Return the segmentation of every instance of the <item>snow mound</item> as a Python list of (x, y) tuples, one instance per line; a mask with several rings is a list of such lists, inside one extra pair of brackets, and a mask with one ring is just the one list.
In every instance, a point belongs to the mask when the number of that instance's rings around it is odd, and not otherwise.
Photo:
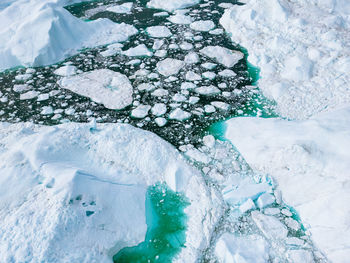
[(137, 33), (137, 29), (131, 25), (123, 24), (117, 24), (107, 19), (99, 19), (95, 21), (85, 22), (75, 17), (60, 5), (69, 1), (59, 1), (51, 0), (47, 1), (37, 0), (25, 1), (27, 0), (18, 0), (7, 7), (0, 12), (0, 24), (4, 25), (0, 31), (0, 71), (17, 66), (40, 66), (52, 64), (60, 61), (76, 53), (83, 48), (88, 48), (115, 42), (126, 41), (128, 37)]
[(321, 114), (305, 121), (290, 121), (278, 119), (246, 118), (235, 118), (226, 122), (227, 126), (226, 136), (242, 154), (252, 168), (269, 174), (277, 180), (278, 186), (283, 194), (284, 201), (295, 208), (299, 214), (307, 229), (311, 232), (314, 243), (321, 249), (332, 262), (344, 263), (348, 261), (350, 237), (350, 210), (349, 206), (350, 198), (350, 180), (349, 176), (350, 166), (350, 106)]
[(201, 1), (199, 0), (173, 0), (169, 1), (159, 0), (152, 0), (148, 2), (147, 5), (149, 8), (162, 9), (171, 12), (177, 9), (181, 9), (186, 8), (197, 4)]
[(94, 102), (101, 103), (107, 108), (120, 110), (130, 105), (133, 99), (133, 88), (127, 76), (117, 72), (107, 69), (100, 69), (64, 78), (59, 81), (59, 85), (64, 88), (83, 96), (91, 98)]
[[(95, 127), (89, 124), (77, 124), (71, 123), (53, 127), (37, 126), (30, 124), (17, 124), (13, 125), (1, 123), (0, 128), (0, 217), (0, 262), (48, 262), (92, 262), (112, 262), (112, 256), (123, 247), (136, 245), (144, 240), (147, 228), (145, 213), (145, 194), (148, 187), (158, 182), (166, 182), (173, 191), (183, 192), (191, 203), (185, 210), (188, 216), (188, 224), (186, 244), (178, 257), (181, 262), (194, 262), (200, 249), (208, 245), (210, 229), (209, 225), (213, 225), (216, 207), (212, 209), (210, 196), (199, 172), (187, 164), (179, 153), (169, 144), (153, 134), (127, 125), (106, 124)], [(208, 213), (213, 217), (207, 218)]]
[(286, 118), (304, 119), (318, 112), (331, 109), (350, 102), (350, 77), (348, 73), (350, 69), (350, 2), (343, 0), (318, 1), (314, 0), (249, 0), (245, 6), (235, 6), (230, 9), (226, 10), (220, 22), (230, 35), (233, 41), (245, 47), (250, 54), (248, 58), (251, 63), (259, 67), (261, 71), (260, 87), (266, 96), (276, 101), (279, 113)]

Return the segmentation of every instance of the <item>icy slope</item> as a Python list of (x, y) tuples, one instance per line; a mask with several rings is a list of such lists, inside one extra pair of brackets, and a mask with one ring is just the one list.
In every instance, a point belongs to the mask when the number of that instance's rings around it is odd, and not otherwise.
[(306, 121), (289, 121), (278, 119), (246, 118), (235, 118), (227, 121), (226, 137), (234, 144), (253, 169), (267, 173), (275, 178), (283, 195), (284, 201), (295, 208), (301, 217), (302, 222), (306, 223), (306, 228), (311, 232), (313, 241), (326, 255), (332, 262), (343, 263), (348, 262), (350, 238), (350, 149), (350, 106), (318, 115)]
[(160, 181), (165, 181), (173, 191), (183, 192), (191, 203), (185, 210), (188, 216), (185, 248), (180, 252), (179, 259), (194, 262), (200, 247), (207, 245), (210, 227), (214, 222), (217, 208), (213, 208), (210, 196), (198, 171), (190, 167), (172, 146), (155, 135), (128, 125), (105, 124), (96, 128), (91, 124), (66, 124), (54, 127), (37, 126), (30, 124), (20, 124), (12, 125), (1, 123), (0, 128), (0, 197), (2, 201), (0, 205), (0, 262), (112, 262), (113, 255), (123, 247), (136, 245), (144, 240), (147, 228), (145, 216), (145, 194), (148, 186)]
[(125, 24), (117, 24), (107, 19), (101, 19), (89, 22), (85, 22), (75, 17), (62, 7), (62, 5), (78, 1), (32, 0), (19, 0), (14, 2), (4, 9), (0, 11), (0, 24), (4, 26), (0, 30), (0, 71), (17, 66), (39, 66), (51, 64), (58, 62), (71, 55), (77, 53), (79, 49), (86, 47), (91, 47), (121, 41), (125, 41), (129, 36), (137, 33), (137, 31), (133, 26)]
[(343, 0), (320, 1), (312, 0), (248, 0), (246, 5), (233, 7), (226, 10), (220, 22), (232, 37), (233, 41), (246, 48), (249, 53), (249, 61), (261, 69), (261, 78), (258, 84), (265, 94), (276, 101), (280, 114), (286, 117), (304, 119), (318, 112), (336, 107), (341, 104), (350, 102), (350, 77), (348, 73), (350, 69), (350, 43), (349, 39), (350, 33), (350, 2)]

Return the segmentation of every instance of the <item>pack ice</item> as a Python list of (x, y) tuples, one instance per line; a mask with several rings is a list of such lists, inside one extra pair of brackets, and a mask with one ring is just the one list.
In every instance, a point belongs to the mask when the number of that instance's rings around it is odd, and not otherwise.
[(52, 127), (38, 126), (23, 123), (11, 125), (1, 122), (0, 129), (0, 262), (112, 262), (112, 256), (123, 247), (136, 245), (144, 240), (147, 228), (145, 214), (145, 196), (147, 187), (157, 182), (166, 182), (173, 191), (183, 192), (191, 203), (185, 210), (188, 216), (185, 246), (177, 257), (178, 262), (194, 262), (200, 249), (208, 245), (210, 229), (216, 214), (211, 198), (199, 172), (187, 164), (179, 153), (168, 143), (151, 133), (124, 124), (103, 124), (105, 125), (71, 123)]
[(328, 258), (332, 262), (343, 263), (348, 262), (350, 235), (350, 210), (349, 206), (350, 198), (350, 179), (349, 175), (350, 167), (350, 105), (345, 106), (347, 107), (320, 114), (304, 121), (291, 121), (279, 119), (247, 118), (235, 118), (226, 122), (227, 128), (225, 135), (241, 153), (252, 168), (260, 172), (269, 174), (276, 179), (279, 188), (282, 192), (284, 201), (298, 212), (305, 227), (311, 233), (313, 242)]
[(349, 44), (350, 26), (350, 2), (345, 0), (331, 0), (327, 1), (307, 0), (248, 0), (246, 5), (240, 6), (236, 5), (226, 10), (220, 22), (230, 35), (233, 41), (248, 49), (249, 55), (249, 61), (260, 68), (261, 74), (259, 85), (265, 95), (276, 101), (279, 113), (287, 118), (304, 119), (320, 111), (336, 108), (341, 104), (346, 104), (350, 102), (350, 77), (348, 73), (350, 69), (350, 48)]
[(63, 5), (79, 1), (39, 0), (19, 0), (8, 3), (2, 11), (0, 8), (0, 24), (3, 25), (0, 31), (0, 71), (17, 66), (39, 66), (51, 64), (58, 62), (76, 53), (83, 48), (87, 48), (110, 43), (124, 41), (130, 36), (138, 32), (135, 27), (122, 23), (120, 24), (114, 23), (108, 19), (100, 19), (89, 22), (85, 22), (75, 17), (62, 7)]
[(201, 1), (199, 0), (172, 0), (168, 1), (160, 0), (150, 0), (147, 4), (148, 7), (152, 8), (161, 9), (171, 12), (177, 9), (181, 9), (186, 8), (197, 4)]

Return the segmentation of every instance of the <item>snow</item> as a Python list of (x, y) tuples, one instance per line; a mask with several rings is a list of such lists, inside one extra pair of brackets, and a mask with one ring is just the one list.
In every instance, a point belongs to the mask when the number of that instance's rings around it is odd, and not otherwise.
[[(219, 239), (215, 247), (215, 253), (220, 263), (230, 263), (234, 262), (241, 263), (264, 263), (269, 261), (269, 246), (267, 242), (262, 238), (257, 235), (239, 236), (229, 233), (224, 233)], [(302, 262), (301, 260), (297, 262)]]
[[(0, 262), (45, 262), (49, 260), (55, 262), (112, 262), (112, 256), (124, 247), (137, 245), (144, 240), (147, 228), (145, 214), (145, 195), (147, 188), (157, 182), (165, 182), (174, 191), (182, 192), (188, 199), (190, 204), (185, 210), (188, 216), (185, 246), (178, 256), (178, 260), (194, 262), (198, 253), (208, 245), (211, 230), (210, 225), (215, 224), (216, 208), (211, 202), (211, 194), (207, 189), (199, 171), (189, 166), (181, 155), (169, 144), (153, 134), (124, 124), (106, 124), (102, 125), (70, 123), (52, 127), (38, 126), (23, 123), (14, 125), (0, 123), (0, 194), (1, 198), (0, 209)], [(208, 219), (206, 214), (211, 214), (212, 218)]]
[(133, 3), (131, 2), (127, 2), (129, 3), (125, 3), (120, 5), (114, 5), (107, 8), (106, 10), (111, 12), (118, 13), (130, 13), (133, 6)]
[(59, 81), (59, 85), (63, 88), (67, 89), (80, 95), (91, 98), (94, 102), (101, 103), (107, 108), (112, 109), (116, 109), (120, 110), (130, 105), (132, 101), (133, 88), (128, 78), (123, 74), (106, 69), (99, 69), (101, 70), (96, 70), (69, 77), (65, 77)]
[(50, 0), (46, 1), (40, 0), (19, 0), (12, 3), (7, 7), (0, 11), (0, 24), (4, 25), (0, 32), (0, 71), (18, 66), (40, 66), (53, 64), (79, 52), (82, 48), (86, 48), (109, 44), (109, 43), (125, 41), (131, 36), (138, 32), (135, 27), (123, 23), (121, 24), (114, 23), (107, 19), (100, 19), (93, 21), (85, 22), (75, 17), (61, 6), (67, 3), (66, 1)]
[(143, 57), (144, 56), (151, 57), (153, 54), (147, 47), (145, 44), (141, 44), (135, 47), (129, 48), (128, 50), (124, 51), (122, 51), (122, 54), (128, 56), (134, 57), (135, 56), (139, 56)]
[(248, 61), (261, 69), (259, 86), (267, 97), (276, 101), (278, 113), (282, 116), (295, 119), (305, 119), (319, 112), (333, 109), (350, 102), (350, 77), (348, 73), (350, 68), (350, 43), (348, 37), (350, 33), (350, 2), (342, 0), (329, 0), (325, 1), (307, 0), (249, 0), (246, 5), (233, 7), (226, 10), (220, 22), (230, 35), (233, 41), (246, 48), (249, 53)]
[(201, 1), (199, 0), (172, 0), (168, 1), (160, 0), (150, 0), (147, 4), (148, 7), (158, 9), (162, 9), (167, 11), (172, 12), (177, 9), (181, 9), (186, 8), (197, 4)]
[[(290, 121), (281, 119), (243, 118), (235, 118), (226, 122), (227, 128), (225, 135), (235, 146), (254, 170), (271, 175), (275, 179), (282, 194), (284, 202), (293, 207), (298, 213), (303, 223), (311, 234), (313, 242), (332, 262), (344, 263), (348, 261), (350, 236), (350, 226), (349, 221), (350, 209), (348, 205), (350, 201), (350, 181), (349, 176), (350, 160), (350, 104), (348, 106), (324, 113), (319, 114), (307, 120), (301, 121)], [(299, 227), (293, 222), (287, 222), (292, 226)]]
[(240, 60), (245, 56), (239, 51), (233, 51), (224, 47), (218, 46), (208, 46), (200, 50), (200, 53), (210, 58), (214, 59), (219, 63), (223, 65), (228, 68), (230, 68), (234, 66)]
[(158, 38), (163, 38), (170, 37), (172, 34), (170, 30), (165, 26), (152, 26), (147, 28), (146, 31), (151, 37)]
[(167, 58), (157, 63), (157, 71), (162, 75), (167, 77), (168, 76), (177, 74), (183, 67), (184, 66), (184, 62), (180, 60), (169, 58)]

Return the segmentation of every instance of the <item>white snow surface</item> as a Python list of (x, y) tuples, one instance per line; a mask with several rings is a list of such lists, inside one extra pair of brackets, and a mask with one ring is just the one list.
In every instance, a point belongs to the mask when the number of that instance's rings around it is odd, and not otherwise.
[(4, 9), (0, 10), (0, 23), (2, 26), (0, 30), (0, 71), (18, 66), (41, 66), (55, 63), (75, 54), (81, 49), (127, 40), (129, 36), (136, 34), (138, 32), (135, 27), (123, 23), (119, 24), (115, 23), (108, 19), (100, 19), (89, 22), (85, 22), (75, 17), (62, 7), (63, 5), (79, 1), (45, 0), (18, 0), (9, 3)]
[(350, 102), (350, 71), (350, 2), (345, 0), (329, 0), (325, 1), (309, 0), (248, 0), (246, 5), (233, 7), (226, 10), (220, 22), (231, 36), (232, 40), (246, 48), (249, 53), (248, 60), (254, 65), (258, 66), (261, 71), (260, 87), (266, 96), (276, 101), (279, 114), (285, 117), (297, 119), (304, 119), (318, 112), (328, 110)]
[(168, 1), (160, 0), (150, 0), (147, 4), (148, 7), (158, 9), (162, 9), (171, 12), (175, 11), (177, 9), (181, 9), (186, 8), (197, 4), (201, 1), (199, 0), (172, 0)]
[(186, 245), (177, 257), (178, 262), (194, 262), (200, 249), (208, 245), (210, 228), (215, 223), (216, 209), (211, 203), (211, 198), (199, 171), (189, 165), (173, 146), (151, 133), (123, 124), (83, 124), (71, 123), (50, 127), (25, 123), (15, 124), (0, 123), (0, 258), (0, 262), (112, 262), (112, 256), (125, 246), (133, 246), (143, 241), (147, 228), (145, 214), (145, 195), (147, 187), (157, 182), (166, 182), (172, 190), (183, 192), (191, 203), (185, 210), (188, 216), (188, 229), (186, 233)]
[(91, 98), (94, 102), (101, 103), (107, 108), (120, 110), (128, 106), (132, 103), (133, 88), (127, 76), (120, 73), (107, 69), (100, 69), (68, 77), (65, 77), (59, 81), (59, 85), (64, 88), (83, 96)]
[(291, 121), (273, 118), (269, 119), (257, 118), (234, 118), (226, 122), (227, 128), (225, 135), (241, 153), (252, 168), (260, 172), (269, 174), (277, 181), (278, 187), (282, 192), (284, 201), (295, 208), (305, 226), (312, 235), (313, 242), (328, 258), (331, 262), (342, 263), (348, 262), (350, 235), (350, 177), (350, 104), (345, 107), (319, 114), (307, 120), (297, 120)]

